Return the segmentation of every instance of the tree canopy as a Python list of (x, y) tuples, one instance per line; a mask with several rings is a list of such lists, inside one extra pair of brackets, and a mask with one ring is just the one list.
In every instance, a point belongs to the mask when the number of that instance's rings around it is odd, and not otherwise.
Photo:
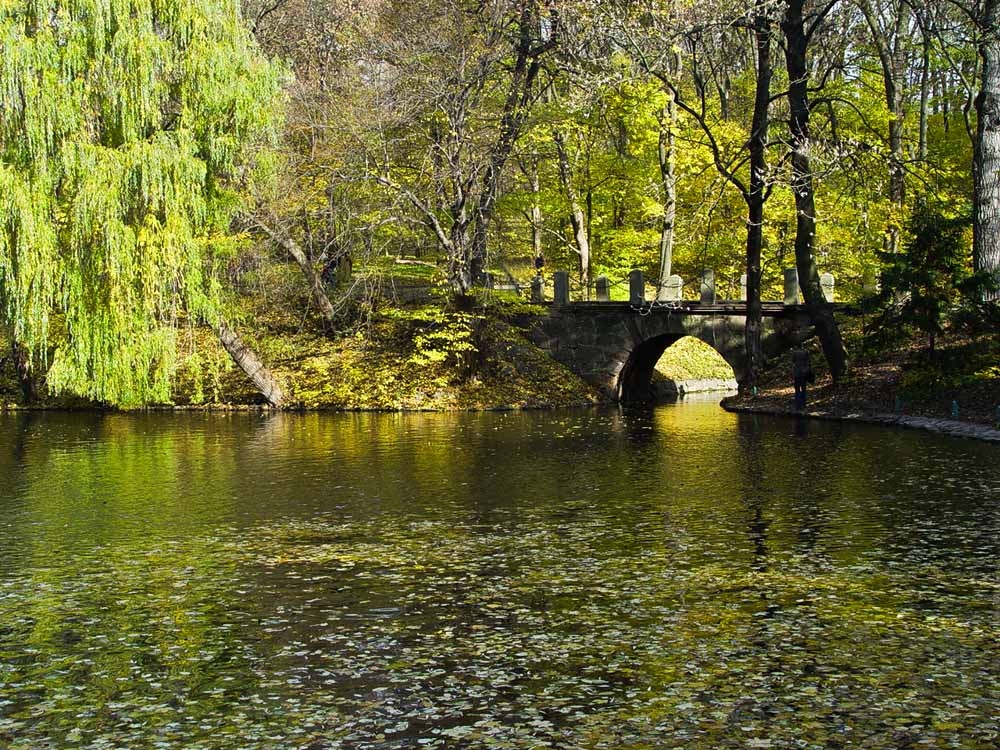
[[(751, 0), (533, 3), (538, 70), (517, 107), (518, 127), (499, 177), (490, 171), (517, 68), (518, 3), (375, 1), (359, 4), (289, 0), (247, 9), (264, 46), (282, 55), (293, 49), (298, 79), (289, 150), (310, 158), (309, 185), (326, 209), (326, 192), (339, 191), (338, 213), (392, 216), (396, 221), (373, 230), (389, 253), (455, 254), (449, 230), (475, 223), (471, 205), (487, 172), (496, 183), (496, 209), (484, 218), (490, 264), (523, 257), (539, 246), (550, 263), (575, 269), (581, 281), (604, 272), (619, 278), (634, 266), (656, 279), (661, 246), (673, 249), (675, 270), (690, 280), (704, 267), (714, 267), (727, 293), (736, 293), (744, 266), (746, 210), (738, 186), (752, 183), (747, 147), (756, 94), (754, 17), (769, 45), (768, 129), (760, 185), (769, 195), (762, 225), (762, 284), (773, 295), (784, 266), (794, 264), (797, 217), (795, 186), (811, 183), (816, 225), (810, 248), (819, 266), (836, 274), (842, 294), (858, 295), (864, 275), (880, 270), (880, 250), (901, 247), (915, 206), (933, 203), (946, 212), (971, 214), (976, 111), (973, 105), (983, 68), (976, 55), (982, 31), (957, 9), (930, 2), (860, 0), (832, 2)], [(793, 74), (785, 68), (791, 17), (799, 17)], [(315, 17), (337, 17), (337, 31), (319, 32)], [(288, 193), (276, 210), (301, 207)], [(573, 203), (578, 203), (587, 237), (576, 225)], [(405, 33), (416, 18), (424, 25), (420, 34)], [(582, 268), (580, 239), (587, 239), (586, 259)], [(449, 33), (459, 24), (472, 30), (465, 34)], [(671, 159), (674, 177), (664, 179)]]
[[(971, 221), (974, 230), (959, 256), (964, 266), (998, 277), (998, 173), (996, 3), (922, 0), (485, 0), (248, 0), (243, 8), (225, 0), (0, 0), (0, 294), (5, 326), (46, 372), (50, 386), (121, 405), (168, 399), (175, 337), (181, 323), (220, 322), (223, 264), (237, 292), (254, 295), (240, 268), (300, 273), (324, 331), (335, 331), (353, 293), (352, 267), (378, 268), (377, 256), (412, 256), (443, 269), (463, 305), (488, 273), (529, 276), (537, 263), (572, 270), (575, 293), (588, 296), (599, 274), (618, 282), (637, 267), (662, 290), (669, 274), (680, 274), (691, 298), (702, 269), (714, 269), (720, 297), (747, 296), (747, 352), (754, 352), (760, 298), (780, 298), (782, 271), (794, 265), (834, 372), (846, 369), (847, 355), (818, 281), (822, 271), (835, 274), (839, 299), (855, 299), (912, 241), (917, 212)], [(255, 234), (251, 258), (241, 252), (232, 221), (266, 144), (280, 147), (276, 188), (256, 191), (240, 226)]]

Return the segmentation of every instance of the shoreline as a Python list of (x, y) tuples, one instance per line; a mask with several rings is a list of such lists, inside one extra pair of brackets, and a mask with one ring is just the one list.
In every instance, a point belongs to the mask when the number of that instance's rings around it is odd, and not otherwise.
[(770, 416), (808, 418), (829, 421), (855, 422), (918, 429), (954, 437), (960, 437), (996, 443), (1000, 443), (1000, 430), (980, 423), (889, 413), (855, 411), (839, 412), (823, 410), (807, 410), (799, 412), (792, 408), (747, 404), (732, 404), (732, 397), (721, 400), (720, 406), (729, 413), (760, 414)]
[(531, 411), (553, 411), (565, 409), (582, 409), (613, 405), (611, 401), (598, 401), (590, 403), (564, 404), (503, 405), (487, 407), (444, 407), (440, 408), (424, 407), (384, 407), (296, 406), (275, 408), (267, 404), (226, 404), (146, 406), (134, 409), (127, 409), (97, 405), (71, 406), (56, 406), (5, 404), (0, 406), (0, 414), (34, 412), (59, 413), (89, 413), (135, 415), (154, 413), (226, 413), (230, 412), (247, 413), (286, 413), (295, 414), (318, 413), (379, 413), (383, 414), (406, 413), (420, 414)]
[[(91, 405), (75, 407), (61, 406), (25, 406), (14, 404), (2, 404), (0, 413), (48, 412), (63, 413), (90, 413), (136, 415), (154, 413), (211, 413), (215, 414), (236, 413), (349, 413), (412, 414), (532, 411), (546, 411), (613, 406), (613, 401), (571, 405), (504, 405), (476, 408), (442, 408), (300, 407), (276, 409), (266, 404), (225, 404), (157, 406), (126, 410)], [(754, 404), (738, 404), (733, 402), (740, 396), (730, 395), (720, 399), (719, 406), (728, 413), (804, 418), (828, 421), (854, 422), (925, 430), (934, 433), (995, 443), (1000, 443), (1000, 430), (980, 423), (890, 413), (855, 411), (844, 412), (815, 409), (798, 412), (792, 408)], [(714, 391), (690, 391), (691, 395), (704, 398)], [(685, 397), (681, 396), (676, 400), (683, 401)]]

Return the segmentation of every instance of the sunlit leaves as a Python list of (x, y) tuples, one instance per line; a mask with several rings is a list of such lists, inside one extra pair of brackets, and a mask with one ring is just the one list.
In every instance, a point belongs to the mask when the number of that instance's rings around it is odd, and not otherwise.
[(240, 21), (236, 3), (169, 0), (55, 0), (0, 5), (0, 112), (0, 297), (17, 339), (44, 365), (46, 351), (57, 346), (47, 384), (54, 390), (68, 390), (99, 400), (128, 405), (169, 398), (168, 386), (173, 364), (173, 337), (167, 328), (182, 314), (211, 321), (217, 316), (219, 300), (212, 268), (235, 206), (234, 192), (246, 184), (255, 149), (274, 133), (280, 71), (261, 56)]

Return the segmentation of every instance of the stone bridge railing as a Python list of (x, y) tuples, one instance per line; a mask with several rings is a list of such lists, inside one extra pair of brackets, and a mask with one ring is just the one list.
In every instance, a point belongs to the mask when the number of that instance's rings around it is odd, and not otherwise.
[[(657, 290), (654, 302), (681, 302), (684, 283), (680, 276), (672, 275)], [(634, 269), (628, 276), (629, 303), (637, 307), (646, 303), (646, 287), (643, 271)], [(571, 303), (569, 272), (560, 270), (553, 273), (553, 304), (558, 306)], [(796, 305), (802, 303), (796, 268), (787, 268), (783, 270), (784, 282), (784, 305)], [(715, 305), (717, 300), (714, 270), (706, 269), (701, 274), (699, 303), (703, 305)], [(606, 276), (598, 276), (594, 284), (594, 302), (610, 302), (612, 284)], [(835, 302), (835, 279), (831, 273), (823, 273), (819, 278), (826, 302)], [(545, 303), (544, 279), (536, 275), (531, 284), (531, 299), (533, 303)], [(746, 300), (746, 273), (741, 278), (741, 300)]]

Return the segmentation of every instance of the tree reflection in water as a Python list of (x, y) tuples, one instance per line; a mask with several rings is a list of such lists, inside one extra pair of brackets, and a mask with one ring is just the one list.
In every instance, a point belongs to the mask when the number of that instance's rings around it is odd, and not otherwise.
[(881, 429), (728, 415), (709, 402), (635, 411), (417, 415), (73, 415), (1, 416), (0, 451), (0, 747), (246, 748), (811, 747), (995, 746), (1000, 668), (996, 609), (1000, 472), (991, 446)]

